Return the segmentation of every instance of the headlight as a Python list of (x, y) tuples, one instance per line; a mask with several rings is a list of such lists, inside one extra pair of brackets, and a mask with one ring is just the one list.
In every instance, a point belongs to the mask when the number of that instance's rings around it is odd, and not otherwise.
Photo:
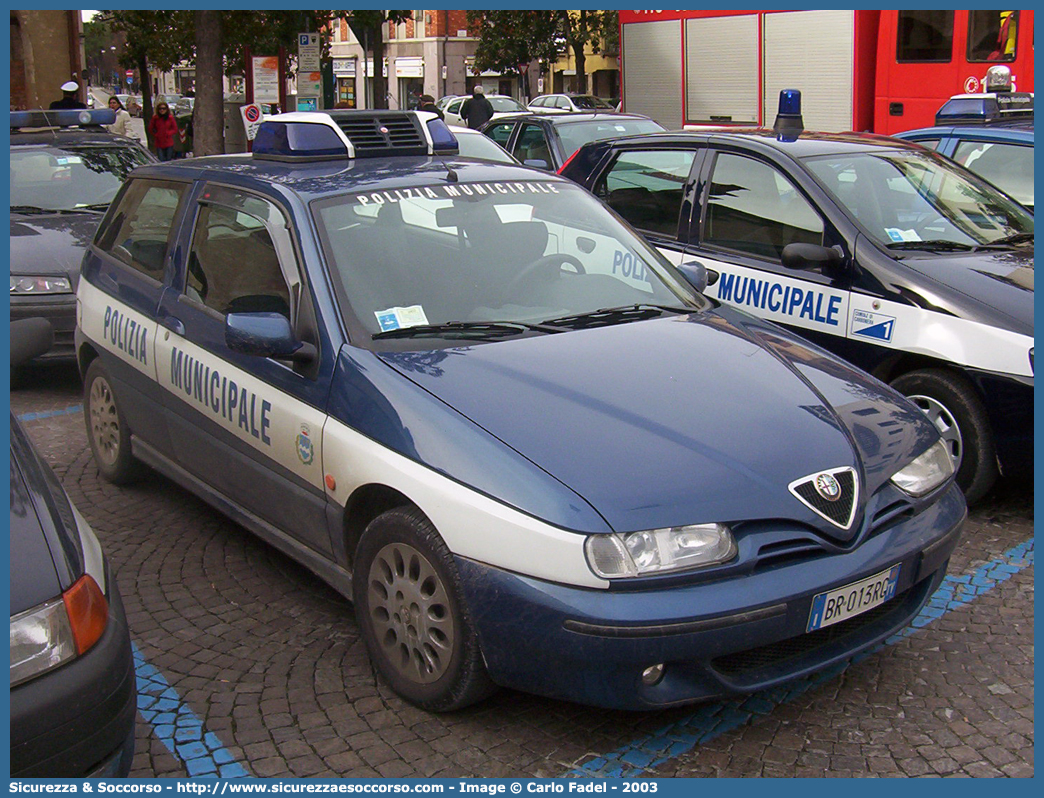
[(108, 603), (92, 576), (85, 575), (60, 597), (40, 605), (11, 618), (10, 635), (10, 686), (24, 682), (58, 666), (85, 652), (98, 641), (104, 632), (108, 616)]
[(943, 441), (939, 439), (935, 444), (900, 471), (893, 475), (891, 479), (899, 488), (915, 497), (923, 496), (936, 488), (952, 475), (954, 470), (952, 459)]
[(10, 275), (10, 295), (29, 295), (72, 293), (71, 281), (65, 277), (34, 275), (24, 276)]
[(721, 524), (703, 524), (622, 534), (591, 535), (585, 542), (585, 552), (589, 565), (598, 576), (608, 579), (639, 576), (707, 566), (727, 561), (736, 554), (735, 541), (729, 528)]

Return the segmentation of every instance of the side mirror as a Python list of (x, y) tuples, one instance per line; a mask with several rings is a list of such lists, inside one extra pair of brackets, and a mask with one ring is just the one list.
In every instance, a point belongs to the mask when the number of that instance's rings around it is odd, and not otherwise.
[(715, 284), (719, 277), (719, 273), (714, 270), (709, 269), (698, 261), (689, 261), (681, 264), (677, 267), (682, 274), (691, 285), (698, 291), (702, 293), (710, 286)]
[(10, 322), (10, 366), (15, 367), (25, 364), (30, 360), (46, 353), (51, 349), (53, 342), (53, 328), (48, 319), (40, 317), (33, 317)]
[(523, 163), (527, 166), (533, 167), (547, 171), (550, 170), (550, 165), (545, 159), (526, 159)]
[(289, 320), (283, 314), (270, 312), (253, 312), (251, 313), (230, 313), (226, 316), (225, 331), (226, 344), (231, 351), (252, 356), (291, 359), (296, 362), (311, 362), (315, 357), (315, 348), (295, 339)]
[(781, 254), (781, 261), (785, 268), (796, 270), (809, 270), (820, 269), (824, 274), (836, 273), (843, 263), (844, 257), (839, 248), (830, 248), (819, 245), (804, 243), (791, 243), (784, 247)]

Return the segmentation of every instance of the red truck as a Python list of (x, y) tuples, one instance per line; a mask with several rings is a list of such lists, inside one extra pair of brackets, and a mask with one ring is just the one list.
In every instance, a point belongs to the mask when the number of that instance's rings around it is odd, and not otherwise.
[(715, 125), (767, 125), (774, 119), (781, 88), (802, 90), (806, 128), (828, 131), (855, 130), (888, 134), (931, 125), (938, 107), (953, 94), (981, 92), (987, 68), (998, 63), (1010, 67), (1017, 91), (1034, 91), (1033, 10), (923, 10), (695, 11), (620, 11), (623, 108), (648, 115), (669, 128)]

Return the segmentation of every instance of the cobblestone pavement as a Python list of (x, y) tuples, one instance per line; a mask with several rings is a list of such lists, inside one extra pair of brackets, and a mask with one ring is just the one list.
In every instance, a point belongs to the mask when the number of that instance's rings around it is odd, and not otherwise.
[(972, 575), (965, 583), (983, 585), (978, 595), (844, 670), (778, 691), (732, 702), (641, 714), (605, 711), (504, 691), (480, 705), (451, 715), (429, 715), (402, 702), (373, 674), (348, 603), (309, 573), (157, 474), (130, 488), (117, 488), (101, 480), (88, 453), (78, 380), (70, 367), (48, 366), (30, 372), (28, 385), (10, 396), (15, 415), (30, 414), (25, 427), (101, 540), (115, 569), (140, 659), (139, 686), (143, 686), (133, 776), (227, 775), (384, 777), (545, 776), (621, 773), (636, 776), (1033, 776), (1033, 543), (986, 570), (1007, 580), (994, 585), (975, 571), (1033, 538), (1033, 486), (1004, 484), (975, 511), (950, 566), (950, 575)]

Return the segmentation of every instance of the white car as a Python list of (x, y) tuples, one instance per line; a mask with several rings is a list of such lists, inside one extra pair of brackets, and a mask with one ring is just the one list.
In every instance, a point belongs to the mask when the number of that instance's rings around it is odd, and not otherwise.
[(449, 128), (456, 138), (459, 146), (459, 155), (466, 158), (512, 164), (516, 164), (520, 162), (493, 140), (479, 131), (456, 125), (450, 125)]
[(611, 112), (619, 109), (602, 99), (592, 95), (549, 94), (535, 98), (528, 107), (531, 112), (546, 114), (556, 114), (576, 112)]
[[(507, 96), (495, 95), (486, 95), (493, 107), (494, 113), (491, 120), (528, 112), (527, 107)], [(467, 123), (460, 114), (464, 101), (470, 99), (470, 95), (466, 96), (455, 97), (444, 106), (436, 105), (444, 112), (446, 124), (467, 127)]]

